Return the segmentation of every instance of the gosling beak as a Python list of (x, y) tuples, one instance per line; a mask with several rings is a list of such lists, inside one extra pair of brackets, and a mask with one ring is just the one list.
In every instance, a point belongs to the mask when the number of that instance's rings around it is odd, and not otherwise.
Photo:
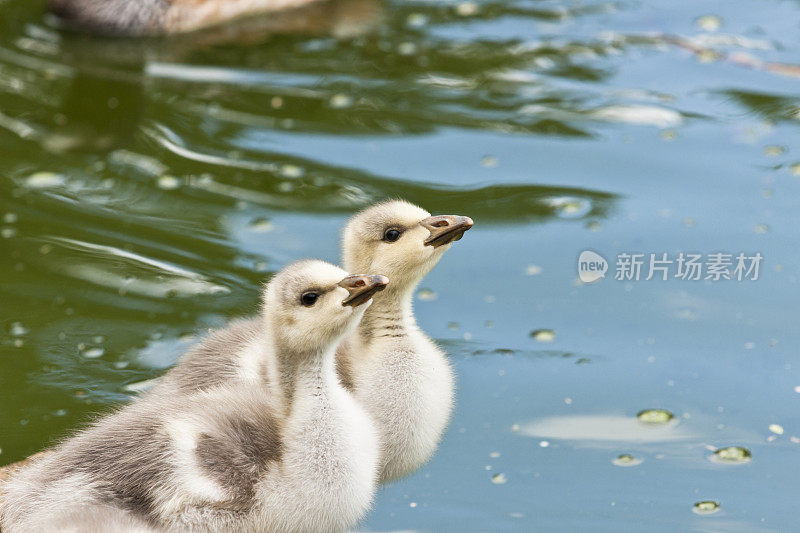
[(440, 215), (426, 218), (419, 223), (430, 231), (430, 236), (425, 240), (424, 244), (433, 246), (434, 248), (460, 240), (465, 232), (469, 230), (474, 224), (473, 220), (469, 217), (453, 215)]
[(374, 294), (384, 289), (389, 282), (388, 277), (381, 275), (352, 275), (343, 279), (338, 285), (348, 290), (349, 295), (342, 303), (342, 305), (355, 307), (360, 305), (371, 299)]

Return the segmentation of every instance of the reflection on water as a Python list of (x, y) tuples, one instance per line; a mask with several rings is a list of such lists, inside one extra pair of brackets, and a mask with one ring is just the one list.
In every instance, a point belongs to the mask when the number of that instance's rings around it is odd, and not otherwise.
[[(523, 530), (564, 531), (677, 530), (778, 531), (792, 529), (798, 442), (796, 297), (799, 174), (796, 3), (752, 2), (698, 4), (540, 1), (438, 3), (394, 0), (341, 0), (170, 39), (114, 40), (61, 31), (41, 14), (42, 1), (5, 0), (0, 21), (0, 385), (0, 462), (6, 463), (41, 449), (91, 414), (146, 388), (207, 329), (256, 310), (260, 285), (275, 269), (302, 256), (337, 260), (340, 227), (350, 213), (378, 199), (401, 196), (435, 211), (469, 214), (477, 228), (455, 246), (417, 292), (418, 322), (449, 350), (459, 375), (459, 406), (441, 451), (420, 474), (382, 490), (366, 530)], [(610, 259), (619, 252), (761, 251), (766, 270), (756, 284), (618, 283), (610, 277), (591, 285), (577, 283), (575, 260), (587, 248)], [(701, 501), (719, 502), (719, 512), (701, 516), (691, 511)]]
[(565, 417), (553, 417), (535, 421), (521, 426), (519, 430), (521, 434), (532, 437), (584, 441), (648, 443), (687, 440), (697, 437), (688, 429), (682, 426), (674, 427), (677, 423), (662, 424), (658, 426), (643, 423), (631, 417), (604, 415), (576, 415)]

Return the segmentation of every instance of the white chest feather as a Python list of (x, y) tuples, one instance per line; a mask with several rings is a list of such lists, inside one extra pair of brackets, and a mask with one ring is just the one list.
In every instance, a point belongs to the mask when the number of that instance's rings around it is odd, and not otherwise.
[(364, 363), (356, 376), (357, 398), (368, 410), (380, 432), (382, 445), (380, 481), (385, 482), (408, 475), (428, 461), (433, 454), (447, 425), (453, 407), (454, 379), (452, 370), (443, 353), (430, 341), (417, 331), (410, 331), (408, 338), (402, 338), (400, 343), (389, 340), (370, 344), (369, 353), (358, 356)]
[(377, 483), (378, 436), (371, 421), (362, 407), (339, 385), (331, 369), (331, 376), (321, 380), (310, 376), (300, 377), (284, 437), (284, 451), (279, 470), (262, 482), (258, 488), (259, 498), (263, 503), (263, 522), (269, 530), (288, 531), (337, 531), (356, 524), (370, 507)]

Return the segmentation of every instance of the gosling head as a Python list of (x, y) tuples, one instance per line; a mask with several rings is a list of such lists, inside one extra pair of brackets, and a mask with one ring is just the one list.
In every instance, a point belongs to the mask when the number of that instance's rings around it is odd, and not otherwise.
[(384, 289), (389, 281), (387, 277), (380, 275), (350, 275), (342, 269), (322, 261), (308, 260), (291, 264), (275, 275), (267, 285), (264, 294), (264, 314), (277, 345), (293, 352), (318, 353), (331, 347), (359, 321), (375, 293)]
[(346, 270), (362, 272), (383, 272), (393, 280), (393, 287), (400, 288), (415, 285), (434, 267), (453, 242), (459, 240), (473, 225), (472, 219), (466, 216), (448, 215), (431, 216), (426, 210), (405, 201), (397, 200), (377, 204), (353, 216), (345, 228), (343, 238), (343, 262)]

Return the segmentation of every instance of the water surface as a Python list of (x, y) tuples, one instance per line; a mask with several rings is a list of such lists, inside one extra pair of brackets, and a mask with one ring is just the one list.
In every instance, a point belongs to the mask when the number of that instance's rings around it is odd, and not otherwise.
[[(477, 223), (425, 281), (415, 308), (420, 325), (447, 349), (459, 376), (458, 407), (449, 431), (434, 460), (413, 477), (383, 489), (362, 529), (441, 531), (788, 531), (795, 524), (800, 458), (800, 376), (797, 371), (800, 198), (799, 3), (786, 0), (689, 3), (520, 0), (471, 3), (349, 0), (304, 13), (176, 39), (149, 41), (94, 39), (57, 30), (41, 13), (41, 2), (7, 0), (0, 5), (0, 354), (0, 463), (12, 462), (47, 446), (92, 415), (132, 396), (144, 381), (158, 376), (208, 329), (257, 310), (259, 285), (284, 264), (308, 256), (337, 261), (339, 229), (350, 214), (378, 199), (402, 196), (436, 213), (470, 214)], [(663, 253), (761, 253), (764, 258), (758, 281), (615, 281), (613, 264), (619, 252)], [(576, 257), (588, 248), (613, 263), (606, 279), (590, 285), (577, 282)], [(675, 416), (664, 424), (643, 424), (636, 415), (645, 409), (665, 409)], [(745, 447), (749, 461), (714, 461), (715, 449)]]

